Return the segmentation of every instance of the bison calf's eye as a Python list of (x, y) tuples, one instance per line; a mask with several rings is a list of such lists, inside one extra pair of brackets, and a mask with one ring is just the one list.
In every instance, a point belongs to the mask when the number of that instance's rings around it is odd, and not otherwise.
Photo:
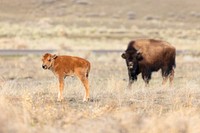
[(48, 59), (49, 63), (51, 60), (52, 59)]

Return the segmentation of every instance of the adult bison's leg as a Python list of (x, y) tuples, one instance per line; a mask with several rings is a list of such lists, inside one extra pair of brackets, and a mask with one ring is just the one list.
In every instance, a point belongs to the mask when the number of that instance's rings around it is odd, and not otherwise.
[(174, 73), (174, 68), (172, 68), (172, 69), (169, 76), (170, 86), (173, 86)]
[(131, 72), (128, 68), (128, 72), (129, 80), (128, 87), (126, 88), (130, 89), (132, 85), (133, 81), (131, 77)]
[(149, 71), (144, 71), (146, 72), (142, 72), (142, 77), (145, 83), (146, 88), (149, 84), (150, 78), (151, 80), (151, 74), (153, 74)]
[(162, 85), (165, 85), (168, 79), (168, 77), (166, 76), (162, 76), (163, 78)]
[(161, 70), (162, 74), (163, 82), (162, 80), (162, 85), (165, 85), (168, 79), (169, 72), (168, 67), (163, 67)]
[(129, 79), (128, 88), (129, 89), (130, 89), (134, 81), (131, 79)]
[(63, 99), (63, 95), (64, 81), (64, 77), (63, 76), (59, 76), (59, 90), (58, 97), (57, 101), (62, 101)]
[(162, 74), (163, 80), (162, 84), (165, 85), (169, 77), (170, 87), (173, 83), (172, 84), (174, 77), (174, 68), (172, 66), (168, 66), (163, 68), (162, 69)]
[(129, 69), (128, 70), (128, 74), (129, 78), (128, 89), (130, 89), (131, 88), (134, 81), (137, 80), (137, 76), (134, 72), (133, 74), (133, 70)]

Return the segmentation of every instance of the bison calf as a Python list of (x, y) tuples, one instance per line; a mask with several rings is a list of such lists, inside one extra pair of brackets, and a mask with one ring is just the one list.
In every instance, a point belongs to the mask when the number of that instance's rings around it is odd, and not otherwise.
[(68, 56), (62, 56), (52, 55), (48, 53), (47, 53), (43, 55), (42, 62), (43, 60), (42, 68), (51, 70), (57, 77), (59, 81), (59, 86), (58, 101), (64, 100), (63, 99), (63, 94), (64, 82), (64, 78), (67, 76), (76, 76), (80, 79), (83, 84), (85, 88), (85, 95), (83, 99), (83, 101), (88, 101), (89, 99), (89, 87), (88, 78), (90, 69), (90, 65), (89, 61), (86, 60), (78, 57)]
[(137, 75), (141, 73), (142, 75), (143, 80), (145, 81), (146, 85), (148, 84), (150, 79), (151, 79), (152, 72), (157, 71), (161, 69), (163, 80), (163, 84), (165, 84), (169, 76), (171, 86), (174, 76), (175, 60), (176, 52), (175, 48), (173, 46), (166, 42), (158, 40), (148, 39), (141, 39), (139, 40), (131, 41), (128, 45), (128, 46), (125, 52), (121, 55), (126, 61), (127, 66), (128, 70), (129, 79), (129, 83), (128, 87), (130, 88), (133, 82), (133, 81), (137, 80)]

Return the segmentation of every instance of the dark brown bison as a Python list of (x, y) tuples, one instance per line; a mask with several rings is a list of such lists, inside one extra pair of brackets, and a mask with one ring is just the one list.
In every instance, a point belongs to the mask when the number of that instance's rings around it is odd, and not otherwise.
[(165, 84), (169, 76), (170, 84), (171, 85), (172, 85), (174, 74), (175, 62), (176, 50), (173, 46), (166, 42), (158, 40), (148, 39), (141, 39), (139, 40), (131, 41), (128, 45), (127, 49), (126, 50), (121, 56), (126, 60), (127, 68), (128, 68), (129, 82), (128, 88), (130, 88), (133, 82), (137, 80), (137, 75), (141, 73), (142, 77), (146, 84), (146, 86), (148, 85), (149, 81), (151, 78), (152, 72), (157, 71), (161, 69), (163, 79), (163, 83), (161, 84)]

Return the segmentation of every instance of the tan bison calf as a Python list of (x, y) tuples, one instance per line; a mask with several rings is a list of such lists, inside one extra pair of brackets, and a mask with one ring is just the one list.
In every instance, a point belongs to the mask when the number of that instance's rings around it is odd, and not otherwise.
[(83, 99), (83, 101), (88, 101), (89, 99), (89, 87), (88, 78), (90, 69), (90, 65), (89, 61), (86, 60), (78, 57), (68, 56), (63, 55), (63, 56), (52, 55), (48, 53), (47, 53), (43, 55), (42, 62), (43, 60), (42, 68), (51, 70), (58, 78), (59, 80), (59, 90), (57, 102), (63, 100), (63, 94), (64, 82), (64, 78), (67, 76), (76, 76), (80, 79), (83, 84), (85, 88), (85, 95)]

